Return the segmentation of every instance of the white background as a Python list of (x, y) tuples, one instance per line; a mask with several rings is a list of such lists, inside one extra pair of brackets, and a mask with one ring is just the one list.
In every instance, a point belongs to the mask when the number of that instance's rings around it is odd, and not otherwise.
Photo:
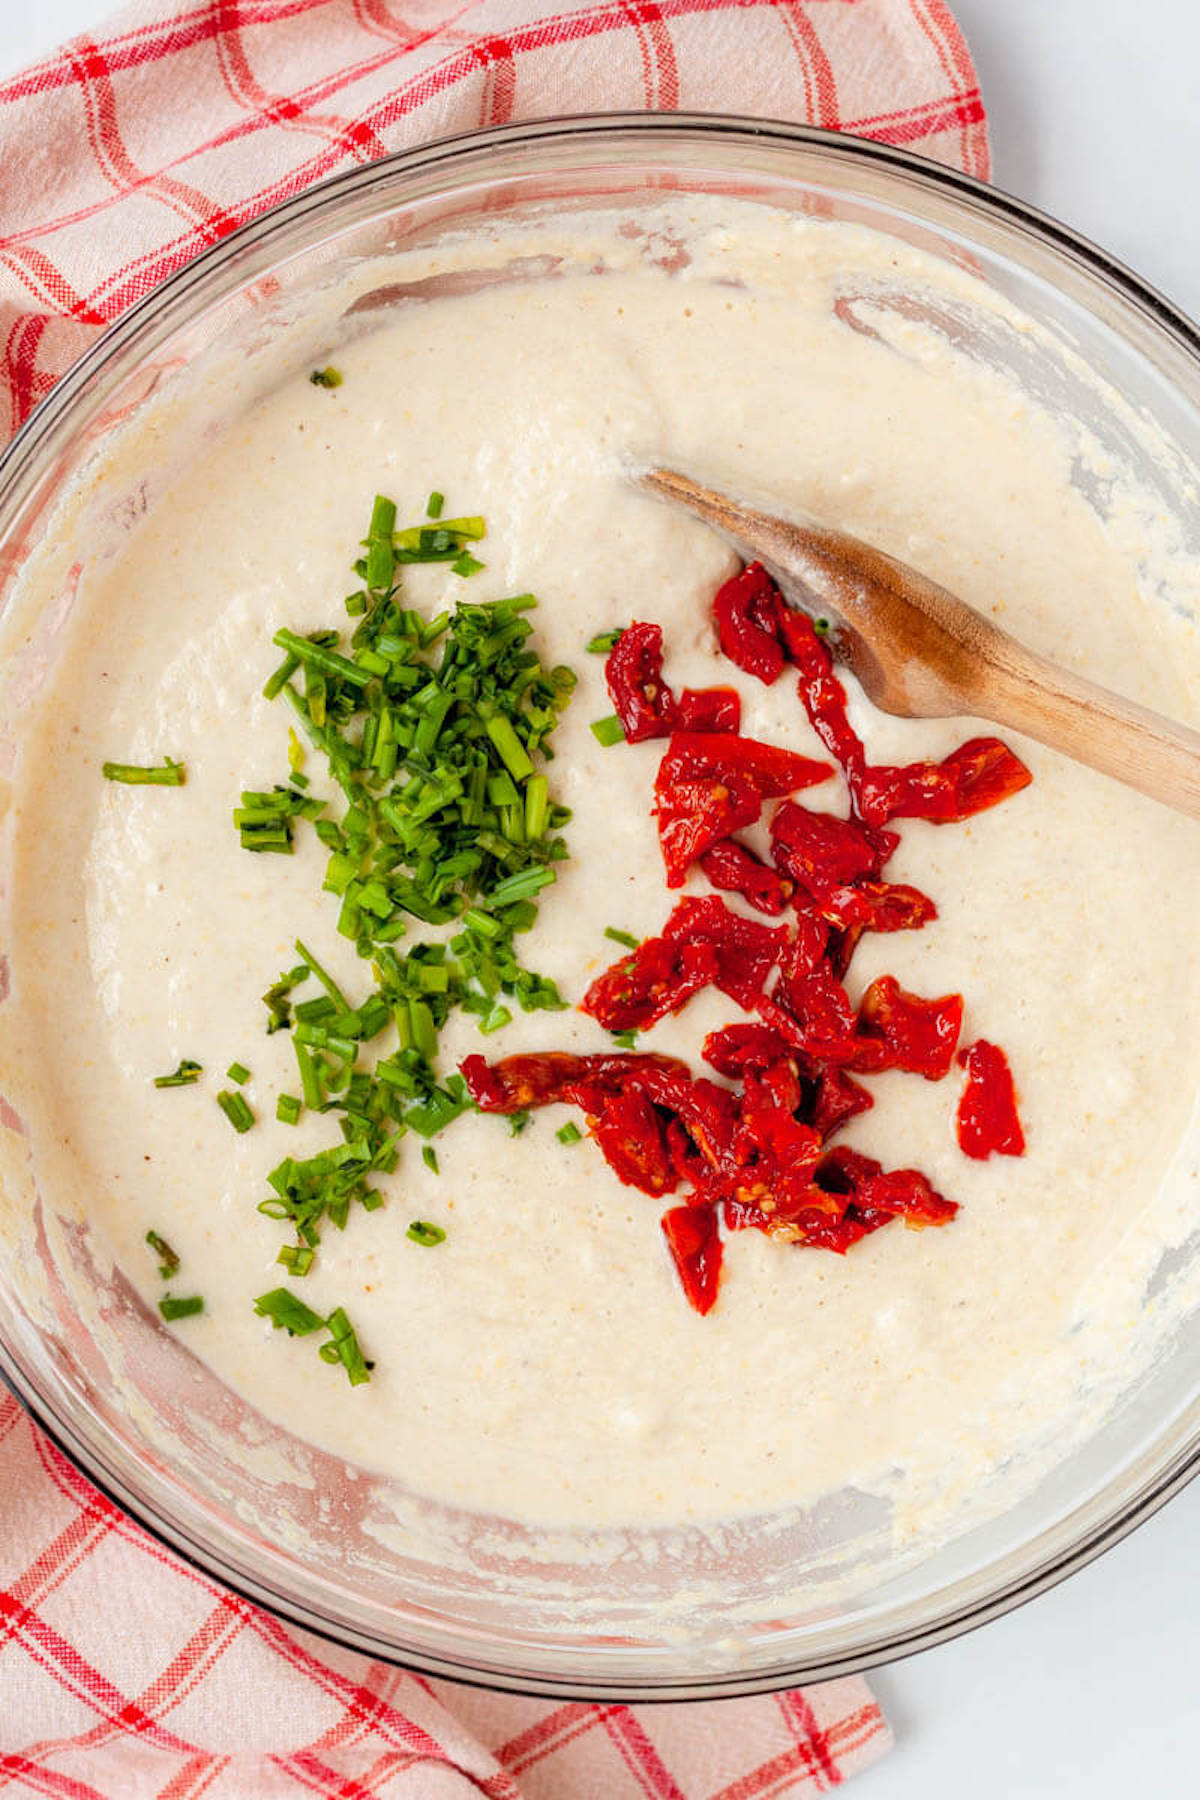
[[(1048, 1596), (964, 1639), (877, 1674), (873, 1681), (897, 1733), (897, 1750), (853, 1785), (863, 1800), (1131, 1800), (1152, 1794), (1170, 1799), (1200, 1793), (1200, 1488), (1200, 1481), (1125, 1543)], [(974, 51), (991, 120), (996, 181), (1094, 238), (1200, 317), (1200, 14), (1194, 0), (951, 0)], [(0, 75), (33, 60), (69, 34), (96, 26), (109, 9), (93, 0), (0, 0)]]

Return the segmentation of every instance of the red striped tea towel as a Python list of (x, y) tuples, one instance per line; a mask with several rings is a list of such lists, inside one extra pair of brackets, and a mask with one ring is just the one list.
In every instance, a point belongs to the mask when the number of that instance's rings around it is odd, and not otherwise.
[[(989, 155), (984, 114), (968, 49), (942, 0), (570, 0), (541, 15), (534, 0), (213, 0), (175, 9), (142, 2), (0, 89), (0, 442), (8, 436), (101, 327), (201, 249), (268, 206), (336, 170), (448, 132), (553, 113), (644, 108), (722, 111), (805, 120), (898, 143), (986, 177)], [(77, 1474), (10, 1398), (0, 1398), (0, 1792), (78, 1800), (447, 1800), (472, 1793), (507, 1800), (758, 1800), (824, 1792), (881, 1755), (891, 1736), (865, 1685), (856, 1679), (765, 1698), (688, 1707), (557, 1705), (435, 1684), (295, 1633), (171, 1557)]]

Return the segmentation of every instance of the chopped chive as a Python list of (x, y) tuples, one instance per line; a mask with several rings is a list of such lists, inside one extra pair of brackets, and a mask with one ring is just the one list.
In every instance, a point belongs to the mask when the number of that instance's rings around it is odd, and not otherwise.
[(492, 907), (502, 907), (530, 898), (544, 887), (557, 881), (553, 868), (543, 865), (534, 865), (506, 878), (493, 889), (489, 897)]
[(153, 1230), (148, 1230), (145, 1236), (145, 1241), (160, 1259), (159, 1275), (162, 1280), (169, 1280), (177, 1271), (180, 1265), (180, 1259), (177, 1252), (160, 1234)]
[(336, 389), (342, 385), (344, 378), (341, 372), (335, 366), (328, 365), (322, 368), (313, 370), (309, 377), (310, 383), (318, 387), (326, 389)]
[(426, 508), (426, 516), (435, 520), (440, 519), (444, 508), (444, 495), (440, 492), (435, 490), (429, 496)]
[(625, 740), (624, 729), (620, 720), (616, 715), (610, 715), (590, 723), (590, 729), (597, 742), (604, 747), (610, 747)]
[(622, 628), (615, 628), (610, 630), (597, 634), (588, 641), (586, 647), (587, 653), (607, 655), (615, 646), (622, 634)]
[(254, 1302), (254, 1313), (270, 1320), (273, 1328), (287, 1330), (290, 1336), (307, 1335), (323, 1327), (326, 1321), (286, 1288), (280, 1287), (258, 1297)]
[(633, 1030), (625, 1030), (623, 1031), (615, 1031), (610, 1034), (613, 1042), (621, 1048), (632, 1050), (636, 1046), (638, 1034)]
[(432, 1222), (421, 1220), (414, 1220), (407, 1228), (406, 1236), (412, 1241), (424, 1247), (434, 1247), (446, 1241), (446, 1231)]
[(813, 617), (812, 622), (813, 633), (819, 637), (828, 635), (832, 628), (832, 623), (827, 617)]
[(421, 1153), (423, 1162), (435, 1175), (440, 1173), (438, 1158), (435, 1150), (431, 1145), (427, 1144), (422, 1147)]
[(315, 643), (284, 628), (274, 634), (273, 643), (287, 650), (303, 664), (325, 674), (337, 677), (355, 687), (365, 687), (370, 679), (369, 674), (347, 658), (324, 646)]
[(159, 1301), (158, 1308), (163, 1319), (169, 1322), (202, 1313), (205, 1303), (202, 1296), (178, 1297), (167, 1295)]
[(276, 1261), (298, 1279), (304, 1277), (309, 1271), (315, 1258), (315, 1251), (308, 1245), (284, 1245), (279, 1251)]
[(327, 1325), (332, 1335), (330, 1341), (320, 1347), (320, 1355), (327, 1363), (340, 1362), (344, 1368), (352, 1387), (370, 1380), (369, 1366), (362, 1354), (356, 1335), (344, 1310), (336, 1307), (328, 1317)]
[(479, 1032), (484, 1035), (490, 1035), (512, 1022), (512, 1013), (506, 1006), (500, 1005), (493, 1008), (489, 1014), (479, 1023)]
[(556, 1136), (559, 1142), (565, 1145), (570, 1145), (580, 1141), (583, 1135), (574, 1121), (569, 1121), (556, 1131)]
[(104, 779), (128, 785), (183, 786), (186, 780), (186, 769), (184, 764), (165, 757), (163, 766), (139, 766), (106, 761), (101, 765)]
[(482, 570), (486, 565), (468, 551), (463, 551), (454, 560), (451, 565), (451, 572), (457, 576), (465, 579)]
[(240, 1085), (244, 1085), (250, 1078), (250, 1070), (242, 1063), (235, 1061), (228, 1066), (226, 1078)]
[(303, 1103), (299, 1098), (287, 1093), (283, 1093), (278, 1096), (276, 1104), (276, 1116), (277, 1120), (290, 1126), (295, 1126), (298, 1122), (303, 1109)]
[(251, 1128), (255, 1121), (253, 1112), (243, 1094), (222, 1090), (216, 1095), (217, 1103), (237, 1132), (242, 1135)]
[(341, 1011), (346, 1012), (351, 1010), (345, 996), (333, 979), (300, 940), (296, 938), (294, 947), (309, 971), (325, 989), (329, 997)]
[(640, 945), (640, 940), (632, 934), (618, 928), (607, 926), (604, 931), (605, 937), (627, 948), (637, 950)]
[(162, 1089), (189, 1086), (195, 1084), (203, 1071), (202, 1065), (192, 1059), (181, 1059), (174, 1073), (153, 1078), (153, 1087)]
[(518, 781), (523, 781), (533, 773), (533, 763), (509, 720), (502, 715), (496, 715), (486, 721), (486, 731), (511, 776)]
[(535, 841), (542, 836), (546, 828), (549, 812), (549, 786), (547, 777), (543, 775), (533, 775), (527, 780), (525, 790), (525, 831), (527, 840)]
[(507, 1115), (507, 1122), (510, 1133), (513, 1137), (519, 1136), (532, 1123), (532, 1114), (528, 1110), (523, 1110)]

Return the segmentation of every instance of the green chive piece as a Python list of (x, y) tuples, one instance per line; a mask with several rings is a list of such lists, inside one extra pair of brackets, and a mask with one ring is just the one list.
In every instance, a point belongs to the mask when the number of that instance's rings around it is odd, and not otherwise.
[(176, 1273), (180, 1265), (180, 1259), (177, 1252), (160, 1234), (153, 1230), (148, 1230), (145, 1236), (145, 1241), (159, 1258), (159, 1277), (166, 1282)]
[(509, 772), (516, 781), (523, 781), (534, 773), (534, 767), (526, 749), (518, 737), (511, 722), (501, 714), (486, 721), (487, 733)]
[(153, 1087), (161, 1089), (182, 1087), (196, 1084), (202, 1071), (202, 1065), (192, 1059), (181, 1059), (174, 1073), (153, 1078)]
[(530, 898), (544, 887), (554, 883), (557, 879), (553, 868), (542, 865), (525, 869), (499, 883), (491, 892), (490, 899), (492, 907), (502, 907)]
[(438, 1159), (435, 1149), (427, 1144), (422, 1147), (421, 1153), (423, 1162), (435, 1175), (440, 1173)]
[(280, 1287), (258, 1297), (254, 1302), (255, 1314), (269, 1319), (274, 1329), (286, 1329), (290, 1336), (307, 1335), (322, 1328), (326, 1321), (286, 1288)]
[(510, 1133), (514, 1137), (519, 1136), (532, 1123), (532, 1114), (528, 1111), (518, 1111), (507, 1116), (507, 1123)]
[(216, 1095), (217, 1103), (237, 1132), (242, 1135), (251, 1128), (255, 1121), (255, 1116), (244, 1095), (227, 1090), (222, 1090)]
[(556, 1136), (559, 1142), (565, 1145), (569, 1145), (580, 1142), (583, 1134), (573, 1121), (569, 1121), (556, 1131)]
[(242, 1063), (235, 1061), (228, 1066), (226, 1078), (240, 1085), (244, 1085), (250, 1078), (251, 1071)]
[(167, 1295), (159, 1301), (158, 1308), (163, 1319), (169, 1322), (202, 1313), (206, 1304), (202, 1296), (178, 1297)]
[(632, 934), (618, 928), (610, 926), (604, 929), (604, 936), (614, 942), (627, 948), (635, 950), (640, 947), (640, 940)]
[(465, 579), (484, 569), (486, 565), (469, 552), (463, 551), (454, 560), (451, 565), (451, 572), (457, 576)]
[(347, 1315), (343, 1309), (335, 1308), (326, 1322), (331, 1333), (331, 1341), (321, 1346), (320, 1353), (322, 1359), (329, 1363), (340, 1362), (344, 1368), (351, 1385), (357, 1386), (370, 1380), (369, 1366), (360, 1349), (356, 1335)]
[(615, 714), (591, 722), (590, 729), (597, 742), (604, 747), (610, 747), (625, 740), (624, 729), (620, 720)]
[(166, 756), (163, 766), (139, 766), (107, 761), (102, 764), (102, 774), (105, 779), (127, 785), (183, 786), (186, 781), (186, 766)]
[(340, 1011), (347, 1012), (351, 1010), (348, 1001), (340, 988), (304, 944), (297, 938), (294, 947), (309, 971), (325, 989), (328, 994)]
[(638, 1035), (633, 1029), (623, 1031), (615, 1031), (610, 1034), (613, 1042), (621, 1048), (631, 1050), (636, 1047)]
[(597, 634), (590, 639), (586, 646), (587, 652), (592, 654), (607, 655), (615, 646), (622, 634), (622, 628), (616, 628)]
[(303, 1109), (303, 1103), (299, 1098), (287, 1093), (283, 1093), (278, 1096), (276, 1104), (276, 1117), (279, 1122), (292, 1126), (297, 1125)]
[(446, 1241), (447, 1234), (444, 1229), (430, 1222), (422, 1220), (414, 1220), (407, 1228), (406, 1236), (412, 1241), (424, 1247), (434, 1247)]
[(813, 633), (819, 637), (827, 636), (832, 629), (832, 623), (827, 617), (813, 617), (812, 622)]
[(428, 518), (436, 520), (440, 519), (444, 508), (444, 495), (440, 492), (435, 490), (429, 496), (426, 508), (426, 514)]
[(528, 842), (541, 838), (546, 828), (549, 812), (549, 782), (545, 775), (533, 775), (527, 780), (525, 790), (525, 831)]
[(322, 368), (313, 370), (309, 377), (310, 383), (318, 387), (326, 389), (336, 389), (342, 385), (344, 378), (341, 372), (335, 366), (328, 365)]
[(356, 687), (366, 687), (370, 679), (369, 674), (347, 658), (325, 646), (317, 644), (282, 627), (274, 634), (273, 643), (288, 651), (302, 663), (317, 671), (337, 678)]
[(315, 1251), (308, 1245), (285, 1245), (280, 1250), (276, 1259), (279, 1264), (284, 1267), (295, 1277), (302, 1278), (310, 1271), (315, 1257)]

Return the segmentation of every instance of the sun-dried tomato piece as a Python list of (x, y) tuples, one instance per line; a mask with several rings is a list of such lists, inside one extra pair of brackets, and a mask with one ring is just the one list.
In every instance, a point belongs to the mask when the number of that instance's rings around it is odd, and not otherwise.
[(830, 887), (857, 882), (861, 878), (875, 878), (900, 843), (896, 833), (876, 831), (853, 820), (811, 810), (790, 799), (777, 808), (771, 822), (772, 860), (794, 881), (818, 896)]
[(687, 897), (678, 903), (662, 930), (666, 939), (708, 943), (716, 949), (719, 965), (714, 984), (749, 1011), (764, 988), (770, 971), (783, 953), (788, 940), (787, 926), (770, 927), (732, 911), (718, 896)]
[(816, 911), (802, 911), (797, 914), (792, 933), (781, 961), (781, 970), (787, 982), (798, 980), (811, 973), (823, 963), (831, 960), (831, 947), (834, 934), (829, 925)]
[(605, 1053), (583, 1056), (560, 1052), (516, 1054), (491, 1064), (480, 1054), (469, 1055), (459, 1066), (469, 1093), (481, 1110), (490, 1113), (512, 1113), (559, 1102), (576, 1100), (578, 1091), (586, 1087), (615, 1092), (629, 1086), (644, 1086), (648, 1080), (674, 1078), (690, 1079), (687, 1065), (680, 1060), (653, 1053)]
[(821, 1147), (820, 1133), (796, 1117), (802, 1098), (799, 1078), (793, 1061), (782, 1060), (763, 1072), (747, 1071), (741, 1107), (739, 1145), (746, 1162), (767, 1162), (773, 1197), (781, 1197), (788, 1184), (801, 1177), (806, 1186), (809, 1166), (814, 1166)]
[(936, 824), (961, 821), (1004, 801), (1031, 783), (1031, 772), (1003, 742), (995, 738), (976, 738), (966, 742), (938, 763), (924, 762), (901, 766), (867, 766), (857, 786), (856, 803), (861, 816), (877, 826), (894, 817), (920, 818)]
[(959, 1209), (957, 1203), (947, 1200), (934, 1189), (926, 1177), (917, 1170), (905, 1169), (892, 1171), (880, 1171), (870, 1176), (859, 1185), (856, 1194), (856, 1203), (869, 1210), (875, 1210), (901, 1217), (909, 1228), (917, 1229), (944, 1224), (956, 1215)]
[(784, 948), (787, 927), (771, 928), (732, 912), (717, 896), (710, 896), (684, 899), (675, 908), (659, 936), (646, 939), (591, 983), (580, 1006), (608, 1030), (644, 1029), (683, 1006), (698, 989), (713, 984), (749, 1010)]
[(882, 1171), (882, 1164), (845, 1144), (831, 1150), (822, 1158), (814, 1177), (815, 1183), (826, 1192), (852, 1200), (857, 1196), (865, 1182)]
[(661, 763), (656, 784), (656, 793), (668, 792), (677, 781), (742, 779), (752, 783), (762, 799), (784, 796), (824, 781), (833, 773), (829, 764), (787, 749), (736, 734), (678, 731), (673, 735)]
[(660, 937), (645, 939), (636, 949), (620, 959), (591, 983), (581, 1003), (581, 1010), (593, 1016), (606, 1030), (643, 1030), (682, 1007), (695, 992), (717, 981), (721, 961), (712, 943)]
[(726, 839), (714, 845), (700, 856), (699, 864), (707, 879), (719, 890), (738, 893), (758, 910), (771, 916), (778, 916), (783, 912), (794, 889), (794, 883), (763, 862), (736, 840)]
[(672, 1059), (644, 1057), (643, 1063), (665, 1065), (640, 1068), (629, 1076), (628, 1083), (644, 1092), (655, 1105), (675, 1115), (711, 1171), (730, 1170), (735, 1166), (734, 1149), (737, 1127), (737, 1096), (703, 1076), (693, 1077), (684, 1065), (673, 1063)]
[(749, 1069), (762, 1069), (789, 1056), (789, 1046), (779, 1034), (765, 1025), (746, 1022), (732, 1024), (706, 1036), (702, 1049), (703, 1058), (721, 1074), (735, 1080)]
[(812, 1123), (823, 1141), (827, 1141), (852, 1118), (874, 1106), (873, 1096), (836, 1064), (824, 1064), (816, 1077), (815, 1093), (807, 1109)]
[(779, 639), (779, 619), (786, 606), (778, 589), (760, 563), (754, 562), (727, 581), (718, 591), (712, 606), (721, 650), (735, 665), (771, 686), (783, 669), (784, 655)]
[(864, 929), (885, 933), (922, 927), (939, 916), (935, 903), (915, 888), (904, 884), (893, 884), (863, 878), (853, 885), (830, 887), (813, 902), (821, 916), (841, 932), (855, 932), (855, 941)]
[(714, 687), (700, 690), (685, 688), (679, 696), (676, 712), (677, 728), (685, 732), (735, 734), (739, 731), (741, 719), (741, 698), (736, 690), (728, 687)]
[(890, 1212), (864, 1208), (853, 1203), (840, 1218), (828, 1218), (814, 1211), (799, 1221), (803, 1234), (798, 1240), (801, 1247), (827, 1250), (843, 1256), (864, 1238), (891, 1222), (894, 1216)]
[(702, 1315), (710, 1311), (717, 1298), (722, 1258), (722, 1247), (715, 1210), (710, 1206), (681, 1205), (668, 1210), (662, 1217), (662, 1228), (684, 1291), (691, 1306)]
[(653, 1197), (659, 1197), (674, 1190), (680, 1180), (668, 1147), (664, 1122), (653, 1105), (643, 1093), (635, 1089), (603, 1097), (601, 1109), (590, 1118), (592, 1134), (606, 1161), (621, 1181)]
[(895, 1068), (921, 1074), (928, 1080), (941, 1080), (949, 1071), (961, 1029), (964, 1000), (957, 994), (928, 1000), (903, 990), (893, 976), (884, 976), (871, 983), (860, 1002), (858, 1025), (860, 1044), (855, 1056), (843, 1059), (852, 1067), (865, 1070)]
[[(844, 1063), (858, 1056), (860, 1050), (857, 1015), (845, 989), (828, 963), (821, 963), (811, 972), (777, 984), (768, 1004), (774, 1003), (771, 1010), (759, 1003), (756, 1008), (767, 1022), (783, 1032), (793, 1044), (815, 1060)], [(790, 1036), (785, 1021), (791, 1022), (792, 1030)]]
[(639, 742), (670, 735), (674, 731), (736, 733), (740, 727), (741, 698), (733, 688), (685, 689), (677, 699), (662, 674), (663, 636), (660, 625), (636, 621), (624, 629), (606, 660), (605, 673), (609, 693), (628, 742)]
[(1017, 1098), (1010, 1068), (1003, 1050), (981, 1038), (958, 1054), (957, 1063), (967, 1071), (967, 1081), (957, 1107), (956, 1124), (958, 1143), (965, 1154), (977, 1160), (984, 1160), (994, 1154), (1021, 1156), (1027, 1147), (1017, 1108)]
[(817, 634), (809, 617), (796, 609), (784, 608), (780, 617), (780, 629), (788, 659), (795, 664), (799, 673), (799, 695), (812, 725), (822, 742), (843, 769), (853, 796), (857, 781), (866, 765), (865, 752), (861, 740), (850, 725), (845, 690), (833, 672), (832, 658), (828, 647)]
[(608, 689), (614, 708), (621, 720), (627, 741), (638, 742), (669, 734), (677, 720), (677, 708), (674, 695), (662, 677), (663, 633), (658, 624), (635, 621), (623, 629), (606, 661), (605, 672)]
[(673, 781), (669, 787), (661, 787), (661, 775), (654, 808), (669, 889), (682, 886), (689, 868), (708, 848), (734, 831), (755, 822), (761, 813), (762, 799), (753, 783), (743, 778)]

